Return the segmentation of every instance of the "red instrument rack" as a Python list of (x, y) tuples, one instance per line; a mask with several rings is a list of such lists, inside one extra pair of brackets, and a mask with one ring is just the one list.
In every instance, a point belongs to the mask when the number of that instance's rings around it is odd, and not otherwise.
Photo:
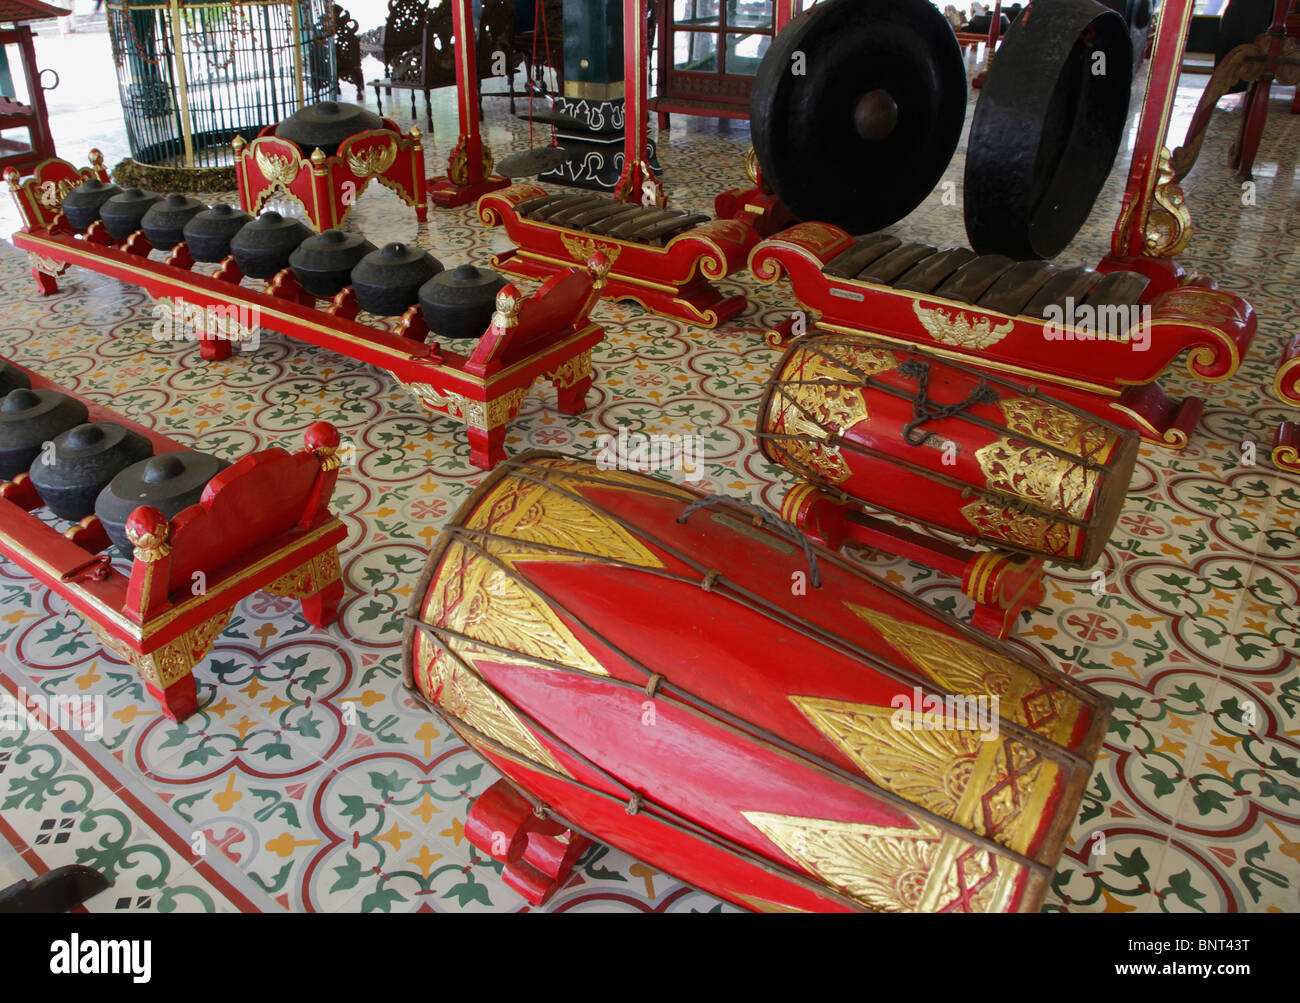
[[(157, 298), (172, 298), (203, 312), (227, 315), (232, 308), (261, 326), (387, 370), (426, 408), (466, 424), (473, 464), (487, 470), (504, 457), (505, 426), (516, 417), (533, 383), (541, 377), (555, 384), (561, 413), (581, 413), (592, 380), (591, 351), (604, 337), (603, 328), (590, 322), (589, 313), (601, 292), (610, 263), (601, 253), (590, 254), (586, 268), (555, 269), (546, 283), (528, 298), (511, 285), (499, 292), (492, 324), (467, 355), (424, 342), (429, 333), (417, 305), (410, 308), (391, 331), (356, 321), (358, 306), (349, 287), (323, 307), (301, 288), (290, 269), (284, 269), (263, 289), (246, 287), (232, 257), (226, 259), (212, 276), (197, 271), (183, 242), (163, 260), (149, 257), (149, 245), (139, 231), (120, 244), (112, 240), (97, 221), (84, 236), (70, 232), (58, 209), (64, 182), (69, 190), (83, 178), (69, 163), (53, 160), (33, 178), (20, 183), (15, 172), (5, 175), (28, 225), (13, 235), (15, 246), (28, 251), (33, 273), (43, 294), (57, 292), (56, 277), (72, 263), (141, 287)], [(212, 361), (229, 357), (241, 332), (197, 331), (201, 356)], [(56, 201), (41, 202), (41, 191), (59, 191)]]
[[(106, 550), (112, 545), (95, 515), (62, 532), (32, 513), (45, 505), (27, 474), (0, 484), (0, 555), (17, 564), (52, 591), (62, 596), (83, 618), (104, 646), (133, 664), (165, 715), (180, 721), (198, 709), (193, 668), (204, 659), (240, 600), (259, 590), (301, 600), (304, 618), (321, 628), (336, 620), (343, 587), (337, 549), (347, 529), (328, 509), (337, 477), (339, 433), (330, 425), (320, 421), (306, 429), (304, 450), (292, 454), (278, 447), (251, 453), (212, 479), (199, 502), (168, 520), (147, 504), (134, 510), (126, 526), (135, 554), (129, 575), (114, 570)], [(186, 447), (82, 397), (87, 407), (90, 421), (112, 421), (149, 438), (157, 454)], [(78, 396), (29, 371), (33, 388), (48, 388)], [(205, 586), (195, 594), (194, 584), (200, 573)]]
[[(1204, 404), (1199, 398), (1173, 399), (1154, 381), (1186, 350), (1188, 369), (1193, 378), (1218, 383), (1236, 373), (1258, 323), (1249, 302), (1219, 290), (1211, 280), (1195, 279), (1160, 290), (1157, 282), (1150, 283), (1140, 301), (1151, 306), (1148, 350), (1136, 351), (1128, 334), (1107, 340), (1063, 323), (1051, 332), (1042, 318), (1000, 313), (964, 302), (828, 274), (822, 270), (833, 259), (854, 246), (853, 237), (837, 227), (822, 223), (801, 223), (760, 244), (750, 257), (750, 269), (761, 282), (772, 283), (788, 275), (799, 303), (821, 314), (816, 325), (829, 331), (859, 333), (896, 342), (916, 344), (941, 357), (953, 358), (1037, 385), (1048, 385), (1050, 395), (1138, 432), (1150, 440), (1181, 449), (1198, 420)], [(794, 326), (793, 318), (767, 334), (771, 344), (784, 344)], [(1099, 270), (1108, 271), (1121, 267), (1107, 259)]]
[(610, 261), (609, 279), (602, 292), (603, 298), (635, 301), (649, 310), (711, 329), (740, 313), (746, 302), (742, 295), (725, 296), (711, 283), (741, 269), (759, 237), (753, 228), (739, 221), (716, 219), (696, 225), (660, 245), (630, 242), (523, 217), (516, 212), (516, 206), (551, 193), (532, 184), (517, 184), (479, 199), (478, 216), (487, 226), (503, 225), (516, 248), (492, 258), (493, 268), (538, 279), (552, 277), (598, 251)]
[(391, 190), (414, 208), (419, 222), (427, 220), (427, 195), (421, 130), (413, 126), (405, 136), (393, 120), (383, 119), (385, 128), (361, 132), (343, 141), (336, 155), (328, 156), (318, 149), (304, 158), (296, 144), (276, 137), (275, 126), (266, 127), (250, 144), (237, 135), (232, 143), (240, 207), (256, 216), (268, 200), (279, 197), (298, 203), (304, 210), (306, 222), (317, 231), (339, 227), (372, 178)]

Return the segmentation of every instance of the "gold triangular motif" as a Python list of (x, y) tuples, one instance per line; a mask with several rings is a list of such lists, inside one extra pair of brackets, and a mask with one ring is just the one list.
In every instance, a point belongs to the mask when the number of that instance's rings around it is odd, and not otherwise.
[(831, 886), (873, 909), (890, 912), (911, 911), (922, 908), (932, 863), (944, 835), (939, 829), (919, 821), (915, 828), (880, 826), (752, 811), (741, 814), (784, 854)]
[(977, 731), (896, 728), (892, 721), (895, 709), (805, 696), (790, 696), (791, 700), (824, 736), (844, 752), (872, 783), (940, 816), (964, 822), (958, 815), (983, 745)]

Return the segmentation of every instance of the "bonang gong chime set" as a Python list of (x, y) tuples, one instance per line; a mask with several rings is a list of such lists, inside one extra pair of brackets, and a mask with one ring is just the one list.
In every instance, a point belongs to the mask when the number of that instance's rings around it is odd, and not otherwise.
[[(606, 841), (727, 900), (756, 910), (1029, 911), (1039, 908), (1105, 734), (1110, 705), (1097, 691), (998, 641), (1042, 599), (1042, 562), (1089, 568), (1099, 559), (1121, 510), (1141, 435), (1175, 445), (1190, 419), (1143, 371), (1124, 392), (1084, 354), (1115, 344), (1132, 356), (1129, 326), (1043, 348), (1045, 322), (1059, 306), (1152, 307), (1169, 360), (1189, 346), (1203, 375), (1228, 376), (1255, 332), (1250, 306), (1203, 281), (1116, 259), (1096, 270), (1051, 264), (1087, 218), (1118, 150), (1129, 102), (1133, 26), (1095, 0), (1036, 0), (1009, 31), (977, 105), (966, 166), (965, 217), (972, 248), (939, 248), (880, 233), (932, 194), (957, 146), (967, 105), (965, 67), (950, 24), (925, 0), (825, 0), (783, 28), (761, 64), (751, 102), (753, 190), (718, 196), (718, 218), (617, 198), (494, 184), (477, 205), (484, 224), (503, 223), (517, 248), (492, 260), (502, 270), (547, 281), (527, 299), (495, 272), (466, 265), (448, 270), (417, 246), (372, 243), (339, 229), (328, 187), (342, 177), (396, 179), (398, 158), (423, 154), (386, 119), (320, 133), (342, 110), (311, 111), (299, 160), (282, 148), (305, 123), (285, 122), (239, 150), (242, 209), (110, 186), (106, 174), (56, 165), (13, 187), (27, 224), (14, 243), (29, 250), (45, 291), (71, 262), (205, 305), (242, 301), (260, 308), (263, 325), (390, 369), (426, 406), (466, 422), (476, 464), (492, 470), (437, 540), (405, 620), (406, 685), (507, 778), (476, 799), (465, 825), (471, 843), (505, 862), (504, 879), (534, 904), (547, 901), (591, 839)], [(770, 333), (785, 349), (766, 385), (755, 428), (760, 453), (797, 479), (777, 513), (556, 453), (504, 458), (503, 433), (536, 377), (553, 380), (564, 412), (581, 412), (601, 331), (587, 317), (597, 297), (636, 299), (651, 309), (714, 327), (745, 306), (711, 285), (746, 266), (763, 282), (789, 273), (800, 300), (823, 314), (809, 334)], [(264, 536), (298, 555), (297, 574), (249, 584), (302, 597), (328, 623), (340, 592), (328, 505), (337, 436), (322, 428), (309, 437), (302, 493)], [(848, 542), (896, 553), (957, 577), (974, 606), (973, 629), (911, 597), (838, 553)], [(160, 560), (167, 529), (194, 518), (191, 510), (126, 517), (136, 568)], [(268, 195), (320, 183), (305, 225), (259, 209)], [(198, 488), (209, 510), (257, 473), (249, 458)], [(154, 612), (176, 601), (166, 582), (143, 600), (134, 570), (128, 607)], [(211, 610), (187, 642), (199, 658), (225, 621)], [(18, 388), (0, 404), (1, 423), (33, 393)], [(35, 197), (48, 180), (60, 185), (61, 212)], [(220, 337), (199, 332), (204, 358), (224, 358)], [(10, 482), (0, 497), (41, 501)], [(53, 565), (78, 579), (65, 547)], [(477, 344), (459, 356), (436, 338)], [(392, 329), (356, 318), (400, 317)], [(324, 544), (294, 552), (305, 532)]]

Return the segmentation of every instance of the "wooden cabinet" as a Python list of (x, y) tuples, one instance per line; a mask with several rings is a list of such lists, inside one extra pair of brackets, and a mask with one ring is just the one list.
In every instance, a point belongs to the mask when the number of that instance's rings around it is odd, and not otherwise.
[(778, 7), (790, 8), (790, 2), (774, 0), (655, 0), (658, 35), (658, 89), (649, 106), (658, 113), (660, 128), (667, 127), (669, 112), (747, 119), (749, 96), (755, 73), (779, 26), (787, 19), (779, 14)]

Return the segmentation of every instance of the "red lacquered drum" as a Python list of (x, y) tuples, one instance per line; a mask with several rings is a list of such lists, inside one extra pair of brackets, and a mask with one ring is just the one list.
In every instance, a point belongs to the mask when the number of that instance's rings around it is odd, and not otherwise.
[(795, 341), (774, 371), (760, 408), (756, 431), (765, 456), (842, 501), (854, 501), (1000, 548), (1087, 568), (1100, 557), (1123, 505), (1138, 448), (1138, 435), (1014, 383), (912, 350), (854, 334), (814, 333)]
[[(715, 495), (705, 498), (648, 476), (612, 471), (554, 454), (532, 453), (498, 466), (441, 535), (416, 592), (404, 641), (406, 683), (547, 815), (730, 901), (758, 910), (1031, 911), (1038, 908), (1081, 798), (1110, 715), (1102, 695), (942, 615), (829, 551), (815, 547), (774, 517)], [(528, 802), (494, 793), (495, 811), (509, 812)], [(536, 855), (555, 875), (561, 846)]]

